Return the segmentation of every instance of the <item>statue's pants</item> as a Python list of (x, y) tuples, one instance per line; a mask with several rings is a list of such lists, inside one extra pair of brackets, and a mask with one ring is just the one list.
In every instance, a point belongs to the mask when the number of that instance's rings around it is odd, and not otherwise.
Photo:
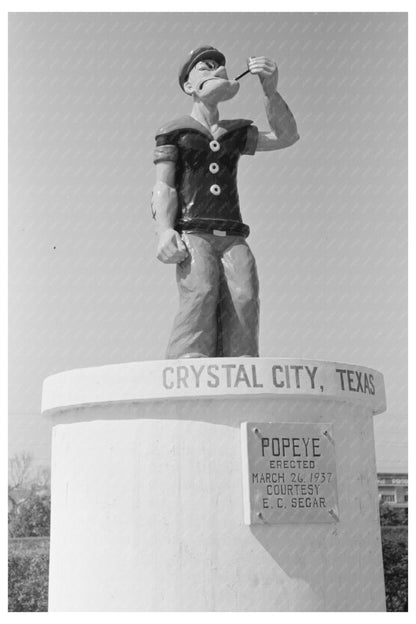
[(258, 356), (259, 288), (255, 259), (245, 239), (239, 236), (219, 236), (199, 233), (183, 233), (182, 237), (190, 254), (183, 262), (177, 265), (177, 281), (180, 299), (180, 308), (175, 320), (168, 346), (166, 357), (170, 359), (185, 357), (207, 357)]

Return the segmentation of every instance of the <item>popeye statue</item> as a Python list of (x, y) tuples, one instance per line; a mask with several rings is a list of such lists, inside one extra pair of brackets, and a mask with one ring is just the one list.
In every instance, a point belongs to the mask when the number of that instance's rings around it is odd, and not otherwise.
[(190, 52), (179, 71), (179, 84), (183, 91), (193, 99), (192, 113), (163, 125), (157, 133), (154, 160), (156, 167), (156, 181), (152, 198), (152, 208), (159, 239), (157, 257), (161, 262), (177, 264), (177, 281), (181, 306), (175, 319), (166, 354), (166, 358), (258, 356), (259, 290), (255, 259), (246, 241), (250, 229), (241, 218), (236, 180), (239, 155), (253, 155), (258, 151), (268, 151), (286, 148), (299, 139), (295, 119), (277, 89), (278, 72), (276, 63), (263, 56), (249, 58), (247, 73), (258, 75), (265, 97), (265, 104), (270, 130), (262, 132), (248, 119), (219, 120), (218, 103), (235, 97), (240, 87), (239, 79), (231, 80), (227, 76), (225, 56), (213, 46), (203, 46)]

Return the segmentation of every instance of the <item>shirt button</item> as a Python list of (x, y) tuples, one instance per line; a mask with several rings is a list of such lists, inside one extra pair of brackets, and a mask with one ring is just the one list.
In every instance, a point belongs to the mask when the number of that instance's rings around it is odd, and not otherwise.
[(215, 152), (219, 151), (220, 147), (219, 141), (213, 140), (209, 142), (210, 149), (214, 152)]
[(219, 185), (215, 184), (210, 187), (210, 191), (212, 194), (217, 196), (220, 195), (221, 191), (221, 189)]
[(214, 162), (209, 165), (209, 171), (214, 174), (216, 174), (219, 170), (219, 165), (216, 163)]

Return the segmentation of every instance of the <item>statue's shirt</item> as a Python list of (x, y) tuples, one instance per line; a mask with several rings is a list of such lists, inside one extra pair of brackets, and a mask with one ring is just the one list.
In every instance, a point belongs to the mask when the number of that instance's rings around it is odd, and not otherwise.
[(247, 237), (249, 233), (249, 227), (242, 222), (237, 186), (237, 166), (240, 155), (247, 154), (251, 155), (255, 153), (257, 143), (258, 131), (251, 121), (242, 119), (220, 121), (218, 125), (220, 130), (215, 139), (207, 128), (190, 116), (186, 116), (162, 126), (156, 135), (156, 146), (154, 154), (154, 162), (171, 161), (176, 164), (175, 185), (178, 198), (178, 209), (175, 227), (178, 231), (201, 231), (208, 232), (216, 230)]

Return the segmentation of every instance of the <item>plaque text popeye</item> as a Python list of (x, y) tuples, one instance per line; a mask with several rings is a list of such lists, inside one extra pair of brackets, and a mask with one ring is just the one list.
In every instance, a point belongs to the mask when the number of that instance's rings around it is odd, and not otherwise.
[(321, 523), (338, 521), (336, 486), (336, 470), (334, 442), (329, 424), (293, 423), (242, 423), (243, 488), (244, 494), (245, 520), (246, 524), (261, 523)]

